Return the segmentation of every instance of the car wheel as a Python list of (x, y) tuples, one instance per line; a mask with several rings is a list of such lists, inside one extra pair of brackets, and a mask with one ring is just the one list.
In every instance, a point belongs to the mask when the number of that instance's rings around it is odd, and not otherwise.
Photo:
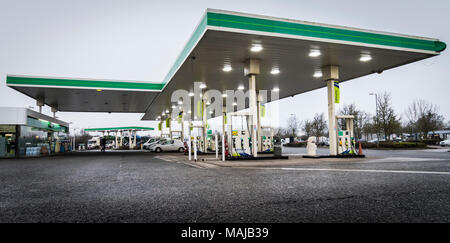
[(159, 152), (158, 153), (162, 151), (163, 150), (159, 147), (155, 149), (155, 152)]
[(177, 150), (180, 152), (184, 152), (184, 149), (185, 148), (181, 147)]

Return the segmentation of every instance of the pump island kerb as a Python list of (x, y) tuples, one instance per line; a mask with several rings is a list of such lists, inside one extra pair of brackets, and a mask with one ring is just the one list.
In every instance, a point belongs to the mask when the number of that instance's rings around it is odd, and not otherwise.
[[(21, 76), (15, 75), (7, 75), (7, 85), (12, 88), (37, 100), (39, 106), (46, 104), (58, 111), (85, 112), (123, 112), (144, 113), (141, 120), (158, 120), (160, 130), (163, 135), (162, 123), (165, 119), (165, 126), (171, 127), (171, 120), (177, 118), (182, 125), (181, 138), (185, 138), (184, 125), (187, 121), (190, 128), (187, 136), (191, 141), (191, 129), (200, 128), (200, 135), (193, 138), (196, 142), (195, 146), (201, 151), (207, 152), (208, 142), (208, 118), (222, 116), (222, 145), (229, 144), (228, 149), (221, 149), (224, 155), (226, 151), (230, 157), (238, 153), (236, 143), (231, 142), (235, 136), (241, 136), (231, 129), (229, 116), (244, 116), (247, 121), (246, 133), (250, 142), (240, 149), (245, 150), (245, 154), (251, 157), (258, 157), (258, 153), (270, 149), (265, 139), (272, 139), (273, 134), (265, 130), (260, 124), (261, 115), (265, 112), (259, 107), (268, 102), (326, 87), (328, 96), (328, 119), (330, 155), (336, 155), (344, 150), (339, 147), (339, 134), (335, 112), (335, 103), (339, 101), (339, 83), (387, 70), (439, 55), (446, 48), (446, 44), (436, 39), (294, 20), (219, 10), (208, 9), (180, 54), (162, 82), (152, 82)], [(236, 89), (246, 91), (248, 95), (243, 105), (236, 107), (233, 94), (228, 92)], [(211, 90), (219, 91), (221, 97), (220, 102), (222, 109), (211, 109), (213, 102), (219, 102)], [(180, 99), (174, 101), (174, 93), (183, 89), (186, 93), (181, 92)], [(202, 125), (193, 125), (192, 120), (198, 120)], [(345, 138), (351, 139), (351, 135)]]

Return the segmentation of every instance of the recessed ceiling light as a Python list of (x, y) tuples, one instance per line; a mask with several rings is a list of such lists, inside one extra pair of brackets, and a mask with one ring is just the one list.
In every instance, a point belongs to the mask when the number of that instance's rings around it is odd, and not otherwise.
[(237, 103), (235, 102), (233, 102), (233, 106), (237, 106)]
[(276, 87), (271, 90), (274, 92), (279, 92), (280, 89), (277, 87)]
[(207, 87), (206, 84), (202, 83), (203, 84), (200, 84), (199, 88), (202, 89), (206, 88)]
[(212, 110), (208, 113), (212, 114), (214, 112)]
[(280, 70), (278, 68), (274, 68), (271, 70), (271, 74), (276, 75), (280, 73)]
[(210, 105), (211, 104), (209, 100), (208, 102), (207, 100), (206, 105)]
[(372, 58), (370, 54), (362, 54), (360, 58), (360, 61), (363, 62), (367, 62), (371, 60), (372, 60)]
[(175, 109), (177, 107), (174, 105), (173, 104), (172, 109)]
[(263, 50), (263, 49), (262, 45), (258, 44), (253, 44), (251, 48), (249, 49), (253, 52), (259, 52)]
[(312, 57), (317, 57), (321, 55), (321, 54), (320, 50), (314, 49), (310, 51), (309, 56)]
[(238, 90), (244, 90), (246, 88), (242, 85), (241, 84), (238, 88)]
[(227, 95), (228, 94), (224, 93), (223, 92), (222, 97), (226, 98), (224, 97), (227, 97)]
[(322, 72), (320, 71), (316, 71), (313, 76), (316, 78), (319, 78), (323, 76)]
[(169, 113), (169, 110), (168, 109), (164, 112)]
[(180, 99), (178, 102), (179, 105), (182, 105), (183, 103)]
[(190, 109), (188, 112), (188, 114), (191, 114), (192, 113)]
[(188, 95), (192, 97), (193, 95), (194, 97), (194, 93), (192, 92), (191, 91)]
[(233, 70), (232, 69), (231, 65), (225, 65), (222, 70), (225, 72), (229, 72)]

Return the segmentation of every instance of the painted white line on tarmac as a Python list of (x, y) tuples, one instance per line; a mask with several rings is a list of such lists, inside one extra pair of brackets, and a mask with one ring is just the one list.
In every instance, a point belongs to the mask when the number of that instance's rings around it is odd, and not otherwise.
[(415, 157), (417, 158), (407, 157), (386, 157), (388, 158), (377, 159), (366, 161), (367, 162), (415, 162), (434, 161), (442, 161), (447, 160), (449, 159), (435, 158), (421, 158)]
[(323, 171), (344, 172), (352, 172), (373, 173), (390, 173), (411, 174), (426, 174), (445, 175), (450, 175), (450, 172), (428, 171), (419, 171), (397, 170), (374, 170), (352, 169), (343, 169), (321, 168), (260, 168), (244, 167), (240, 167), (243, 168), (261, 169), (274, 170), (280, 170), (301, 171)]

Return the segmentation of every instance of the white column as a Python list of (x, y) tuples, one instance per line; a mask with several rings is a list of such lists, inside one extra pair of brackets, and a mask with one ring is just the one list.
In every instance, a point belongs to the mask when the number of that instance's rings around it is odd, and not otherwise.
[(251, 131), (248, 131), (251, 133), (252, 137), (252, 156), (257, 157), (258, 150), (257, 135), (257, 118), (258, 120), (257, 107), (256, 86), (256, 75), (251, 74), (249, 77), (249, 100), (250, 116), (249, 123)]
[(226, 106), (223, 107), (222, 116), (222, 161), (225, 161), (225, 137), (226, 131), (225, 133), (226, 115)]
[(122, 147), (123, 143), (123, 132), (121, 129), (120, 134), (120, 143), (119, 147)]
[(117, 135), (118, 132), (116, 130), (115, 135), (115, 148), (118, 149), (118, 135), (117, 137), (118, 133)]
[(202, 96), (202, 118), (203, 132), (202, 137), (203, 135), (203, 147), (202, 149), (206, 154), (207, 150), (207, 119), (206, 104), (206, 100), (207, 100), (204, 94)]
[(181, 115), (181, 141), (184, 142), (184, 119), (185, 115), (184, 114), (184, 110)]
[(257, 96), (257, 110), (257, 141), (258, 143), (257, 148), (260, 153), (262, 151), (262, 147), (261, 130), (261, 114), (260, 109), (262, 101), (262, 96), (261, 96), (258, 91)]
[(42, 108), (45, 104), (44, 102), (44, 98), (42, 97), (38, 97), (36, 100), (36, 104), (39, 108), (39, 113), (42, 113)]
[(228, 130), (227, 134), (228, 142), (228, 149), (231, 156), (233, 156), (233, 146), (232, 129), (232, 116), (227, 116), (227, 122)]
[(171, 115), (168, 115), (169, 123), (169, 128), (168, 126), (169, 132), (169, 136), (171, 140), (172, 138), (172, 128), (171, 130), (172, 124), (172, 119)]
[(129, 136), (129, 143), (128, 144), (130, 150), (132, 147), (132, 130), (128, 130)]
[(133, 147), (136, 147), (137, 143), (137, 132), (138, 131), (134, 130), (134, 139), (133, 144), (134, 142)]
[(160, 131), (160, 139), (162, 139), (163, 129), (163, 118), (161, 118), (160, 123), (161, 130)]
[(322, 72), (324, 79), (327, 83), (328, 107), (328, 120), (329, 126), (328, 124), (329, 138), (329, 150), (331, 156), (337, 155), (337, 145), (338, 147), (337, 138), (337, 128), (335, 110), (335, 96), (334, 81), (337, 81), (339, 78), (339, 70), (338, 66), (334, 66), (330, 65), (323, 68)]
[(197, 141), (197, 137), (198, 136), (194, 135), (194, 141), (193, 145), (194, 153), (194, 161), (197, 161), (197, 143), (196, 145)]
[(218, 159), (218, 135), (216, 131), (215, 136), (215, 145), (216, 159)]
[(188, 158), (190, 162), (191, 160), (191, 151), (192, 153), (191, 148), (191, 137), (189, 134), (188, 141)]

